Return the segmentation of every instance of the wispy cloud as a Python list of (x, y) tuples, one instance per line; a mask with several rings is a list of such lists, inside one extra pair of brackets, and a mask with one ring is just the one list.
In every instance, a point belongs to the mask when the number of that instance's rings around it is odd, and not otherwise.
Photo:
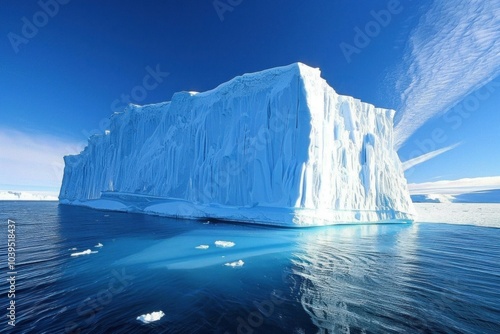
[(500, 74), (500, 1), (466, 0), (450, 0), (448, 1), (434, 1), (411, 34), (405, 57), (406, 73), (402, 73), (396, 85), (398, 91), (402, 91), (400, 112), (396, 115), (395, 142), (396, 149), (400, 148), (413, 133), (432, 117), (446, 111), (458, 103), (468, 94), (486, 84)]
[(409, 189), (411, 194), (432, 194), (455, 195), (476, 191), (490, 190), (495, 189), (500, 189), (500, 176), (494, 176), (490, 177), (466, 178), (455, 180), (445, 180), (433, 182), (417, 183), (409, 184)]
[(32, 134), (10, 129), (0, 129), (0, 177), (0, 189), (5, 190), (51, 190), (56, 193), (61, 184), (64, 165), (63, 156), (80, 152), (83, 147), (82, 143), (73, 142), (64, 139), (42, 134)]
[(455, 148), (461, 144), (462, 143), (456, 143), (456, 144), (445, 147), (422, 155), (412, 159), (403, 162), (403, 170), (405, 171), (415, 166), (425, 162), (438, 156)]

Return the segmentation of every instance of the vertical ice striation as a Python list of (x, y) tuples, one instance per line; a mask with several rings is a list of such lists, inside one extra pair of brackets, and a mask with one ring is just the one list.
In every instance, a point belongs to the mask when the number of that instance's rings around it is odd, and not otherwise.
[(110, 208), (192, 218), (212, 218), (290, 226), (328, 225), (342, 223), (411, 220), (413, 210), (401, 164), (393, 146), (393, 110), (376, 108), (351, 97), (338, 95), (320, 76), (320, 71), (299, 63), (241, 76), (204, 93), (183, 92), (174, 94), (171, 102), (142, 106), (131, 105), (123, 112), (112, 115), (110, 128), (105, 135), (91, 137), (85, 150), (78, 155), (65, 157), (65, 170), (60, 195), (61, 202), (103, 208)]

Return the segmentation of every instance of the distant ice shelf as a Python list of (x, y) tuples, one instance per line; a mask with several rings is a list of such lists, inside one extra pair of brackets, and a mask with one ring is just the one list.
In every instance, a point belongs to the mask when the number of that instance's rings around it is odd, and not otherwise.
[(34, 191), (30, 192), (24, 191), (18, 191), (0, 190), (0, 200), (5, 201), (9, 200), (14, 201), (58, 201), (57, 193), (39, 192)]
[(210, 219), (296, 227), (340, 224), (412, 221), (415, 215), (400, 160), (393, 148), (393, 110), (378, 108), (351, 97), (338, 95), (320, 75), (320, 71), (300, 63), (243, 75), (206, 92), (182, 92), (174, 94), (171, 101), (143, 106), (131, 105), (122, 112), (111, 116), (109, 129), (102, 135), (92, 135), (86, 148), (78, 155), (65, 157), (65, 170), (59, 198), (61, 203), (86, 206), (100, 209), (153, 214), (192, 219)]
[(456, 194), (412, 194), (411, 198), (414, 203), (500, 203), (500, 189), (492, 189), (488, 190), (485, 190), (468, 192), (464, 192)]

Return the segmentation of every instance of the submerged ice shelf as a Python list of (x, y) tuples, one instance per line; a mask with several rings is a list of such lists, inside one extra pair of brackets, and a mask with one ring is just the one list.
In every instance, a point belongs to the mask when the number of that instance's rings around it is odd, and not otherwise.
[(59, 198), (61, 203), (87, 206), (102, 209), (139, 212), (194, 219), (215, 219), (286, 226), (311, 226), (363, 222), (409, 221), (413, 219), (413, 209), (401, 163), (393, 147), (393, 110), (378, 108), (351, 97), (338, 95), (320, 75), (320, 71), (300, 63), (240, 76), (209, 91), (195, 94), (184, 92), (174, 94), (171, 102), (142, 106), (132, 105), (111, 117), (109, 132), (91, 137), (88, 146), (78, 155), (65, 157), (64, 176)]

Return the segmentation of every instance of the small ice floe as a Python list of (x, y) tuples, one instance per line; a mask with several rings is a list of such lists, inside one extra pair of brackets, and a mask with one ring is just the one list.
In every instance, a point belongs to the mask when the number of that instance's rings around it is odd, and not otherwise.
[(102, 243), (99, 243), (93, 247), (99, 248), (103, 247), (103, 244)]
[(154, 322), (159, 320), (165, 315), (163, 311), (160, 310), (160, 311), (153, 312), (149, 314), (144, 314), (140, 316), (139, 315), (136, 319), (142, 322), (148, 324), (146, 323)]
[(75, 247), (68, 249), (72, 251), (77, 250), (77, 248)]
[(210, 221), (207, 221), (202, 224), (210, 224)]
[(196, 249), (200, 249), (204, 250), (209, 248), (209, 245), (200, 245), (195, 247)]
[(237, 267), (242, 267), (244, 265), (244, 261), (240, 260), (237, 260), (239, 261), (225, 263), (225, 266), (234, 267), (232, 268)]
[(230, 241), (215, 241), (215, 245), (216, 247), (225, 248), (229, 248), (235, 246), (235, 243)]
[(97, 251), (92, 251), (89, 249), (86, 250), (81, 252), (72, 253), (71, 256), (74, 257), (78, 256), (91, 254), (99, 252)]

